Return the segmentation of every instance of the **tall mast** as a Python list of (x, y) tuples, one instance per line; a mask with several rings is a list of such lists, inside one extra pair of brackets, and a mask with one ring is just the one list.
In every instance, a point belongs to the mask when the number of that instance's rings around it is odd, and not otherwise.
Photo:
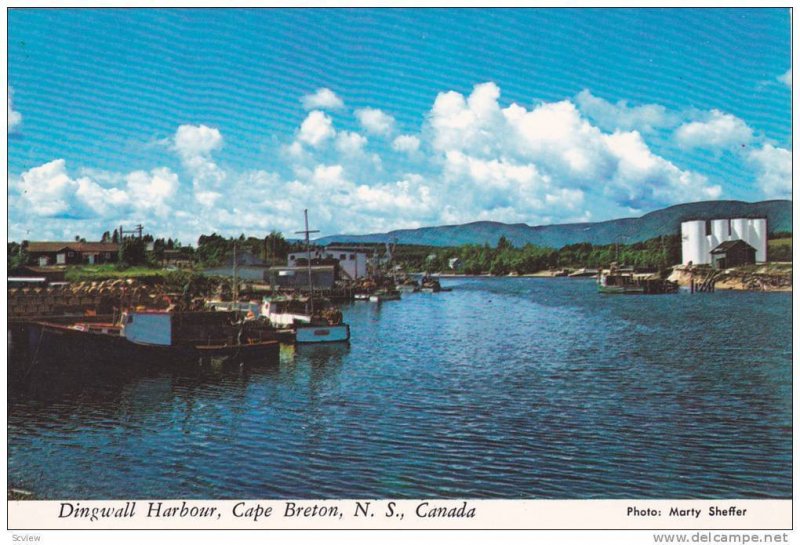
[(237, 259), (237, 246), (236, 241), (234, 241), (233, 248), (233, 288), (232, 293), (234, 302), (238, 302), (238, 280), (237, 275), (238, 271), (237, 268), (238, 264)]
[(307, 266), (308, 280), (310, 304), (311, 313), (313, 314), (313, 293), (312, 272), (311, 265), (310, 242), (309, 237), (310, 233), (318, 233), (318, 230), (309, 230), (308, 217), (308, 211), (307, 209), (304, 210), (305, 230), (296, 232), (296, 234), (304, 233), (305, 237), (307, 260)]

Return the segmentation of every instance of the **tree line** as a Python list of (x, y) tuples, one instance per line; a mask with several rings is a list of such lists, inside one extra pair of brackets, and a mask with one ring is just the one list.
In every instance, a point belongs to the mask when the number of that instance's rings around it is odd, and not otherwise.
[(393, 253), (395, 261), (406, 270), (437, 272), (462, 272), (466, 274), (481, 274), (506, 275), (511, 273), (520, 274), (529, 274), (544, 270), (608, 267), (609, 263), (616, 262), (643, 270), (654, 270), (665, 269), (681, 262), (681, 239), (679, 235), (666, 235), (641, 242), (629, 244), (594, 245), (590, 243), (577, 243), (557, 249), (527, 244), (518, 248), (501, 236), (496, 246), (469, 244), (456, 247), (398, 246)]

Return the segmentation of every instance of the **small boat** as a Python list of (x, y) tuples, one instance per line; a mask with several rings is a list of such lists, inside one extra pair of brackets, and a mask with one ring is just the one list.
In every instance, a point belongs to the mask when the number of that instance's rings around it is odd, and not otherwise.
[(617, 268), (616, 263), (612, 263), (610, 269), (600, 271), (598, 278), (598, 292), (606, 294), (663, 294), (674, 293), (678, 291), (678, 284), (661, 278), (657, 275), (649, 274), (636, 273), (632, 271), (623, 271)]
[(419, 291), (420, 288), (416, 285), (408, 284), (398, 284), (396, 287), (397, 291), (401, 292), (402, 293), (413, 293)]
[(419, 291), (419, 282), (410, 277), (406, 275), (405, 277), (399, 279), (396, 283), (396, 290), (405, 293), (411, 293)]
[(350, 330), (349, 325), (343, 322), (341, 311), (332, 305), (328, 299), (314, 299), (313, 277), (311, 269), (310, 233), (319, 231), (309, 229), (307, 208), (304, 212), (305, 230), (297, 232), (305, 234), (305, 244), (307, 259), (307, 272), (309, 297), (302, 299), (273, 299), (265, 298), (262, 307), (262, 314), (276, 328), (288, 329), (294, 332), (295, 343), (349, 342), (350, 336)]
[(29, 339), (31, 352), (36, 358), (60, 360), (74, 358), (85, 360), (99, 359), (116, 362), (161, 363), (194, 360), (252, 361), (257, 360), (278, 360), (279, 344), (271, 332), (255, 323), (238, 320), (234, 313), (198, 311), (154, 310), (131, 310), (122, 313), (120, 322), (116, 324), (79, 322), (69, 325), (46, 322), (35, 322), (31, 324)]
[(348, 342), (350, 338), (350, 326), (342, 321), (342, 313), (328, 301), (323, 299), (297, 298), (282, 297), (270, 298), (265, 297), (261, 309), (261, 315), (278, 331), (292, 331), (295, 343)]
[(400, 300), (401, 298), (400, 292), (396, 290), (382, 289), (372, 294), (369, 299), (372, 302), (376, 302), (378, 303), (386, 301)]
[(370, 294), (368, 293), (355, 293), (354, 296), (354, 300), (357, 301), (369, 301), (370, 299)]
[(426, 276), (422, 278), (420, 291), (427, 293), (437, 293), (443, 290), (442, 289), (439, 281), (426, 274)]
[(597, 269), (585, 268), (580, 268), (568, 274), (568, 277), (572, 278), (589, 277), (597, 277), (599, 271)]

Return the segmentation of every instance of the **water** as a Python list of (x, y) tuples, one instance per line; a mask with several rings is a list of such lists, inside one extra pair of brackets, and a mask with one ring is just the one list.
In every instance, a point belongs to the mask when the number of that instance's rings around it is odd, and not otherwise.
[(351, 345), (285, 348), (280, 363), (102, 377), (88, 371), (14, 387), (9, 399), (8, 470), (11, 484), (31, 490), (39, 498), (456, 498), (790, 498), (792, 493), (791, 352), (791, 294), (731, 292), (653, 296), (610, 296), (597, 294), (592, 280), (511, 278), (449, 280), (450, 293), (404, 295), (402, 302), (356, 303), (344, 309), (353, 336)]

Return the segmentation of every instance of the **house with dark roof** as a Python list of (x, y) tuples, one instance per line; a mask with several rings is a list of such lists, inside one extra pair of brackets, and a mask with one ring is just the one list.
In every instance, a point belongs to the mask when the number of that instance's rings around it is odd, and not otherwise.
[(724, 241), (710, 252), (711, 256), (712, 265), (714, 269), (725, 269), (750, 264), (756, 263), (756, 249), (752, 246), (743, 240)]
[(116, 262), (118, 257), (119, 244), (107, 242), (49, 242), (23, 241), (22, 247), (28, 254), (32, 262), (41, 267), (55, 265), (95, 264)]

